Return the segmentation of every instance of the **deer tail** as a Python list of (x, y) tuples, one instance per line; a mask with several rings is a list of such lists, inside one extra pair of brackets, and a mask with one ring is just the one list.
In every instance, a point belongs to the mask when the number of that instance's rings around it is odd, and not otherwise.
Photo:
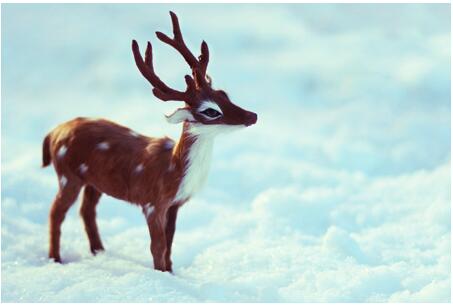
[(44, 139), (43, 143), (42, 152), (43, 153), (42, 158), (42, 167), (45, 167), (49, 165), (51, 161), (50, 146), (50, 134), (48, 134)]

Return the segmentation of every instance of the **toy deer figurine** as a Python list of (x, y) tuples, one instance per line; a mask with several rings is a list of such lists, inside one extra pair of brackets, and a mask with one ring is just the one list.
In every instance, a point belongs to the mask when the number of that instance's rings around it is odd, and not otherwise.
[(155, 269), (172, 272), (171, 251), (178, 209), (198, 191), (206, 179), (215, 135), (224, 131), (252, 125), (257, 122), (257, 115), (241, 108), (232, 103), (224, 91), (213, 89), (209, 78), (206, 74), (209, 57), (208, 45), (203, 41), (201, 45), (201, 56), (197, 59), (185, 45), (180, 29), (177, 16), (170, 11), (174, 36), (173, 40), (161, 32), (156, 32), (158, 39), (178, 50), (192, 70), (192, 76), (186, 75), (185, 80), (187, 87), (184, 92), (173, 89), (164, 84), (154, 72), (152, 61), (152, 47), (148, 41), (144, 62), (137, 43), (133, 39), (132, 50), (136, 64), (140, 72), (152, 84), (154, 96), (164, 101), (185, 101), (185, 107), (177, 110), (166, 118), (171, 123), (183, 123), (182, 135), (177, 143), (168, 138), (156, 138), (140, 135), (127, 128), (103, 119), (95, 120), (84, 118), (77, 118), (62, 124), (57, 127), (46, 136), (43, 143), (43, 168), (52, 162), (59, 179), (59, 190), (53, 202), (50, 212), (50, 238), (49, 257), (57, 262), (61, 262), (60, 253), (60, 229), (66, 213), (71, 206), (75, 202), (82, 187), (84, 187), (83, 199), (80, 210), (92, 253), (104, 250), (99, 234), (96, 222), (96, 206), (103, 193), (140, 206), (146, 218), (151, 238), (151, 250)]

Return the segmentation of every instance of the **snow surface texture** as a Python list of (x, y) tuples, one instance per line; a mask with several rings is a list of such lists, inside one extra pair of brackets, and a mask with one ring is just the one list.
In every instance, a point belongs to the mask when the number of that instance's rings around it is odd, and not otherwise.
[[(426, 5), (16, 5), (2, 5), (2, 301), (95, 302), (179, 302), (184, 301), (341, 302), (450, 302), (450, 279), (450, 20), (449, 5)], [(259, 114), (258, 125), (217, 139), (209, 178), (203, 191), (180, 210), (173, 252), (175, 275), (153, 271), (149, 245), (149, 237), (141, 209), (104, 196), (98, 208), (98, 221), (106, 252), (94, 257), (90, 253), (77, 207), (72, 208), (63, 226), (62, 245), (63, 266), (47, 261), (47, 213), (59, 183), (52, 169), (40, 169), (42, 138), (56, 124), (77, 116), (106, 117), (128, 126), (142, 134), (178, 137), (181, 128), (165, 122), (164, 113), (170, 113), (182, 104), (157, 102), (134, 64), (130, 48), (131, 38), (138, 39), (143, 50), (148, 39), (154, 43), (155, 70), (171, 85), (182, 90), (188, 69), (180, 55), (155, 39), (154, 30), (171, 33), (169, 9), (178, 12), (188, 46), (197, 51), (202, 38), (210, 44), (211, 58), (209, 70), (214, 86), (225, 89), (238, 104)]]

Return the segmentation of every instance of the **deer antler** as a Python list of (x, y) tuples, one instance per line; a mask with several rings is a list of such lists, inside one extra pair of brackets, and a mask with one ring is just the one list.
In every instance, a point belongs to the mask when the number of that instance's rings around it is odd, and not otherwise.
[[(153, 90), (154, 95), (160, 99), (165, 101), (172, 100), (176, 100), (183, 101), (187, 99), (187, 92), (182, 92), (168, 87), (165, 83), (161, 81), (159, 77), (155, 74), (152, 62), (152, 47), (150, 42), (148, 42), (147, 47), (145, 54), (145, 60), (144, 62), (139, 49), (138, 43), (134, 39), (132, 42), (132, 48), (134, 56), (135, 61), (138, 68), (141, 73), (151, 84), (154, 87)], [(188, 85), (189, 88), (189, 82)]]
[(199, 88), (208, 84), (206, 81), (206, 73), (207, 67), (209, 60), (209, 50), (206, 42), (204, 40), (201, 45), (201, 54), (198, 60), (196, 58), (191, 52), (186, 45), (183, 39), (179, 24), (178, 18), (174, 12), (170, 11), (172, 22), (174, 38), (172, 39), (166, 35), (161, 32), (156, 32), (157, 37), (163, 42), (168, 44), (177, 50), (184, 58), (191, 68), (192, 72), (197, 88)]
[(156, 97), (164, 101), (174, 100), (185, 101), (190, 104), (191, 98), (196, 90), (206, 86), (210, 86), (210, 81), (206, 75), (207, 66), (209, 61), (209, 48), (204, 40), (201, 45), (201, 54), (197, 60), (187, 47), (183, 39), (180, 28), (178, 19), (175, 13), (170, 12), (173, 28), (174, 38), (172, 39), (160, 32), (156, 32), (157, 37), (162, 41), (172, 46), (181, 54), (192, 69), (193, 79), (188, 75), (184, 76), (187, 86), (185, 93), (168, 87), (155, 73), (152, 62), (152, 47), (150, 42), (148, 42), (144, 61), (141, 55), (138, 44), (134, 39), (132, 42), (132, 49), (137, 67), (143, 76), (150, 82), (153, 87), (153, 92)]

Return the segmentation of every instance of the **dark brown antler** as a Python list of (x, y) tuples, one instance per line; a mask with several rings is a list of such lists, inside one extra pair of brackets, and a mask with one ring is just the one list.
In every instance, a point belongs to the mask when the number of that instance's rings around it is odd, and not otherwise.
[(191, 68), (196, 85), (199, 88), (208, 84), (206, 81), (206, 73), (207, 67), (209, 60), (209, 50), (206, 42), (204, 40), (201, 45), (201, 54), (198, 59), (193, 55), (184, 42), (180, 28), (178, 19), (175, 13), (170, 11), (172, 22), (174, 38), (172, 39), (166, 35), (161, 32), (156, 32), (157, 37), (163, 42), (168, 44), (177, 50), (184, 58)]
[(152, 47), (150, 42), (148, 42), (144, 61), (141, 55), (138, 44), (134, 39), (132, 42), (132, 49), (137, 67), (143, 76), (150, 82), (153, 87), (153, 92), (156, 97), (165, 101), (173, 100), (190, 102), (195, 90), (206, 86), (210, 86), (210, 81), (206, 75), (207, 66), (209, 61), (209, 48), (204, 40), (201, 45), (201, 54), (198, 60), (190, 51), (185, 44), (181, 32), (177, 16), (172, 12), (170, 12), (173, 28), (174, 38), (172, 39), (160, 32), (156, 32), (157, 37), (162, 41), (170, 45), (180, 52), (192, 70), (193, 78), (188, 75), (184, 76), (187, 86), (185, 93), (168, 87), (155, 73), (152, 62)]
[(134, 39), (132, 42), (132, 49), (134, 56), (135, 61), (138, 68), (142, 75), (150, 82), (153, 87), (153, 92), (156, 97), (165, 101), (172, 100), (177, 100), (182, 101), (186, 100), (186, 92), (182, 92), (171, 88), (161, 81), (159, 77), (155, 74), (152, 62), (152, 47), (150, 42), (148, 42), (147, 47), (145, 54), (145, 60), (144, 62), (139, 49), (138, 43)]

